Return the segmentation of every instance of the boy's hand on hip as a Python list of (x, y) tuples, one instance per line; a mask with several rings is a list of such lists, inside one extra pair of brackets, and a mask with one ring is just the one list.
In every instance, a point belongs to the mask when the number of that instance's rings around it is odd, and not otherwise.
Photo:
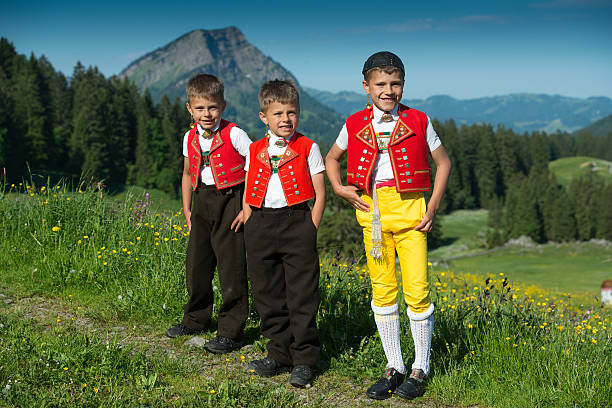
[(369, 205), (363, 200), (361, 198), (357, 192), (359, 189), (358, 187), (349, 185), (347, 186), (341, 186), (334, 192), (338, 195), (344, 199), (351, 204), (354, 208), (365, 212), (369, 212)]
[(237, 232), (244, 223), (244, 213), (242, 209), (235, 218), (232, 223), (230, 227), (230, 229), (234, 231), (235, 232)]
[(429, 232), (433, 229), (435, 214), (436, 213), (432, 214), (426, 213), (423, 218), (421, 222), (415, 227), (414, 226), (414, 230), (424, 232)]

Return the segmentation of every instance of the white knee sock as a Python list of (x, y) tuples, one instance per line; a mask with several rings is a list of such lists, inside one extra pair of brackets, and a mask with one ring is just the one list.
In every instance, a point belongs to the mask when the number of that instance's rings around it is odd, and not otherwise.
[(400, 322), (398, 308), (397, 304), (386, 307), (377, 307), (372, 304), (372, 308), (374, 312), (374, 317), (382, 343), (384, 351), (388, 361), (386, 367), (393, 368), (403, 374), (407, 372), (403, 361), (400, 343)]
[(411, 319), (410, 322), (411, 330), (415, 348), (415, 360), (412, 366), (412, 370), (419, 369), (423, 370), (426, 376), (428, 375), (430, 367), (430, 356), (431, 344), (434, 322), (434, 317), (432, 313), (430, 316), (422, 320), (415, 320)]

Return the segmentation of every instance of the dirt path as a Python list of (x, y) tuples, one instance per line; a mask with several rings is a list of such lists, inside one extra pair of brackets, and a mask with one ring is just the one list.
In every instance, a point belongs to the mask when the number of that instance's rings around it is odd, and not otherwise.
[[(7, 307), (0, 307), (0, 315), (15, 314), (30, 321), (33, 326), (45, 331), (58, 324), (72, 324), (84, 333), (144, 351), (148, 357), (167, 357), (173, 359), (181, 359), (187, 364), (197, 369), (200, 375), (212, 378), (212, 372), (217, 369), (230, 370), (237, 372), (244, 372), (245, 381), (253, 382), (246, 370), (246, 363), (240, 361), (240, 356), (244, 355), (247, 362), (255, 358), (263, 357), (262, 353), (255, 350), (250, 344), (229, 355), (211, 355), (200, 348), (211, 335), (186, 338), (182, 343), (169, 339), (162, 334), (151, 333), (151, 326), (110, 326), (91, 318), (85, 317), (87, 313), (78, 309), (67, 300), (37, 297), (12, 298), (0, 292), (0, 302), (5, 303)], [(307, 405), (307, 401), (323, 397), (323, 404), (332, 407), (404, 407), (408, 406), (429, 408), (438, 407), (453, 408), (450, 406), (437, 404), (425, 397), (415, 401), (408, 402), (396, 397), (380, 402), (365, 397), (364, 392), (368, 382), (357, 383), (352, 379), (325, 373), (317, 377), (313, 388), (307, 390), (297, 389), (288, 385), (288, 373), (271, 378), (256, 378), (257, 384), (277, 385), (293, 392)]]

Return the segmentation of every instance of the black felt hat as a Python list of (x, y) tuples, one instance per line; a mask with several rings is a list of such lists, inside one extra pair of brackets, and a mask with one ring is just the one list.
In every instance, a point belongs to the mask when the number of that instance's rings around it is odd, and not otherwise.
[(398, 68), (405, 74), (404, 66), (400, 58), (396, 55), (390, 52), (386, 51), (382, 51), (374, 54), (369, 57), (366, 61), (363, 68), (362, 73), (365, 74), (365, 72), (373, 68), (385, 66), (393, 66)]

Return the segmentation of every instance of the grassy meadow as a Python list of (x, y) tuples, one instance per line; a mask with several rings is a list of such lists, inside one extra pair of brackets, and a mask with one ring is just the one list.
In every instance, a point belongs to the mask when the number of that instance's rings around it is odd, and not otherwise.
[[(454, 260), (448, 266), (430, 265), (433, 300), (436, 304), (431, 376), (425, 396), (409, 403), (396, 397), (380, 402), (367, 399), (363, 392), (384, 370), (385, 358), (370, 310), (371, 289), (366, 267), (339, 257), (321, 257), (321, 304), (318, 321), (324, 356), (313, 389), (299, 391), (287, 384), (288, 375), (267, 379), (255, 377), (245, 369), (250, 360), (263, 356), (266, 342), (260, 337), (256, 312), (252, 307), (246, 330), (246, 347), (229, 355), (214, 356), (189, 345), (193, 339), (165, 339), (164, 330), (179, 320), (186, 297), (183, 266), (187, 234), (178, 204), (171, 212), (155, 202), (155, 196), (133, 189), (112, 200), (88, 188), (69, 190), (63, 185), (0, 185), (0, 406), (169, 407), (195, 407), (400, 406), (567, 407), (607, 407), (612, 396), (609, 367), (612, 363), (611, 310), (603, 307), (591, 296), (585, 271), (603, 264), (610, 247), (551, 248), (539, 273), (554, 269), (559, 286), (546, 286), (543, 274), (536, 283), (523, 280), (533, 269), (518, 267), (528, 255), (537, 260), (540, 248), (512, 254), (510, 247), (494, 254)], [(465, 212), (444, 218), (445, 233), (454, 238), (455, 254), (478, 248), (479, 221), (484, 214)], [(413, 346), (407, 319), (402, 320), (402, 346), (406, 362), (413, 359)], [(560, 258), (562, 251), (574, 250), (580, 263), (572, 264)], [(592, 279), (606, 274), (604, 265)]]
[(609, 181), (612, 180), (612, 174), (609, 169), (612, 163), (608, 161), (591, 157), (578, 156), (576, 157), (567, 157), (555, 160), (549, 163), (549, 169), (556, 177), (558, 182), (566, 187), (570, 184), (572, 180), (588, 172), (594, 172)]

